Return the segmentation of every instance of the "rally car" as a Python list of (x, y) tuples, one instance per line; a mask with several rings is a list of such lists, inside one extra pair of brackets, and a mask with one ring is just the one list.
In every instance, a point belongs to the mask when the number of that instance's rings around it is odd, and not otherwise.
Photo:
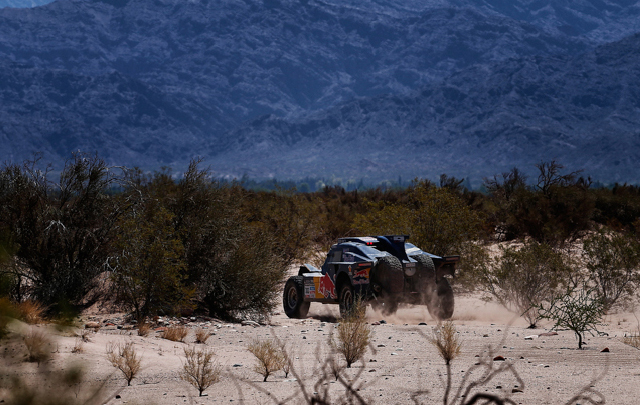
[(394, 313), (401, 303), (426, 305), (431, 316), (438, 319), (449, 319), (454, 313), (454, 298), (452, 289), (446, 276), (455, 276), (455, 265), (459, 260), (459, 256), (437, 256), (423, 251), (407, 241), (410, 237), (406, 235), (389, 235), (383, 236), (348, 237), (339, 239), (337, 244), (332, 246), (321, 269), (308, 264), (301, 266), (298, 275), (290, 277), (285, 285), (283, 296), (283, 304), (286, 315), (291, 318), (306, 318), (311, 301), (327, 304), (339, 304), (341, 315), (349, 311), (356, 299), (360, 302), (369, 304), (387, 314)]

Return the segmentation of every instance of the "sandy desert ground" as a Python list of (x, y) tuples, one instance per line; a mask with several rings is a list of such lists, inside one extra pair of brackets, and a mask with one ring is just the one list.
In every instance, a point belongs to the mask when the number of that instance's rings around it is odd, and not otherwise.
[[(69, 333), (54, 332), (53, 359), (49, 367), (61, 369), (80, 363), (86, 371), (84, 387), (104, 382), (103, 404), (201, 404), (224, 403), (268, 404), (290, 399), (288, 403), (302, 403), (301, 385), (310, 393), (329, 394), (333, 404), (346, 400), (345, 387), (338, 382), (322, 379), (319, 369), (329, 354), (328, 339), (335, 325), (337, 306), (313, 303), (307, 320), (293, 320), (277, 313), (267, 326), (248, 326), (196, 319), (187, 323), (192, 330), (184, 343), (167, 341), (155, 330), (146, 337), (137, 336), (136, 330), (118, 329), (118, 315), (100, 314), (84, 317), (84, 321), (98, 321), (103, 325), (83, 346), (83, 353), (71, 353), (78, 340)], [(474, 392), (508, 395), (516, 404), (564, 404), (582, 390), (594, 401), (602, 400), (609, 404), (637, 404), (640, 400), (640, 351), (623, 343), (621, 337), (638, 329), (633, 313), (609, 314), (599, 328), (603, 336), (588, 336), (586, 349), (579, 351), (573, 331), (560, 331), (556, 336), (538, 336), (529, 340), (524, 337), (548, 332), (549, 324), (542, 323), (539, 330), (526, 329), (527, 323), (495, 304), (487, 303), (474, 296), (458, 296), (453, 320), (463, 342), (462, 353), (452, 364), (451, 373), (453, 392), (464, 382), (479, 378), (481, 371), (473, 366), (485, 359), (495, 368), (511, 364), (521, 380), (517, 380), (513, 373), (501, 373)], [(436, 324), (422, 307), (403, 308), (393, 317), (384, 317), (368, 308), (367, 317), (372, 324), (373, 339), (363, 361), (344, 371), (345, 378), (369, 404), (404, 404), (416, 402), (427, 404), (442, 403), (447, 369), (435, 349), (425, 338)], [(208, 396), (198, 397), (197, 391), (178, 377), (183, 361), (183, 348), (194, 343), (194, 330), (199, 326), (207, 327), (213, 334), (206, 343), (216, 351), (216, 359), (225, 367), (221, 381), (205, 391)], [(245, 347), (254, 338), (276, 338), (287, 343), (299, 380), (278, 370), (266, 383), (253, 369), (255, 361)], [(106, 359), (105, 349), (109, 342), (125, 342), (132, 341), (142, 357), (142, 369), (130, 387)], [(6, 370), (15, 370), (28, 379), (38, 378), (37, 385), (44, 386), (50, 383), (37, 376), (37, 364), (24, 362), (19, 348), (4, 348)], [(505, 357), (505, 362), (492, 361), (498, 355)], [(581, 404), (598, 403), (582, 399), (575, 402)], [(0, 392), (0, 402), (4, 402), (7, 392)], [(16, 331), (27, 326), (14, 324)], [(387, 323), (375, 324), (384, 319)], [(43, 325), (35, 328), (51, 328)]]

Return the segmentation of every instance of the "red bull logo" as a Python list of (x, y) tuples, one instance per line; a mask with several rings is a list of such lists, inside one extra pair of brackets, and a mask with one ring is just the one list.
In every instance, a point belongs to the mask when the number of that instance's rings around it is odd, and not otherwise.
[(357, 270), (357, 271), (353, 273), (353, 284), (368, 284), (369, 282), (369, 276), (370, 268), (365, 268), (363, 269)]
[(319, 285), (317, 291), (325, 298), (335, 298), (337, 297), (335, 289), (335, 285), (333, 281), (329, 275), (325, 274), (320, 280)]

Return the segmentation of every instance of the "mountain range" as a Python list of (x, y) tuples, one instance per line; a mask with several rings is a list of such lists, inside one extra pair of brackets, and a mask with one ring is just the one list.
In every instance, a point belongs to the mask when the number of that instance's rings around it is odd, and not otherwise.
[(530, 167), (539, 160), (556, 158), (571, 168), (581, 168), (604, 181), (636, 181), (639, 105), (638, 3), (625, 0), (544, 1), (458, 0), (403, 1), (395, 0), (296, 1), (280, 0), (61, 0), (34, 8), (5, 8), (0, 11), (0, 138), (3, 144), (0, 159), (16, 162), (42, 151), (46, 161), (59, 162), (75, 150), (96, 151), (110, 163), (154, 170), (166, 164), (181, 170), (193, 156), (202, 156), (217, 175), (290, 178), (332, 176), (378, 180), (403, 176), (432, 177), (441, 173), (482, 177), (516, 166)]

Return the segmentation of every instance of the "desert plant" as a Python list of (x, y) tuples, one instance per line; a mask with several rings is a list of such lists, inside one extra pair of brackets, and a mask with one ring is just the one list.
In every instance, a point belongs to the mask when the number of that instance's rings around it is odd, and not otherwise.
[(45, 307), (41, 304), (35, 301), (31, 300), (26, 300), (17, 304), (17, 308), (20, 314), (20, 318), (27, 323), (32, 324), (36, 324), (42, 322), (45, 310)]
[(141, 357), (137, 355), (133, 342), (115, 344), (111, 342), (107, 346), (106, 350), (107, 358), (114, 368), (115, 367), (122, 372), (127, 382), (127, 385), (130, 386), (132, 380), (141, 369)]
[(539, 305), (553, 296), (564, 283), (571, 271), (566, 256), (553, 250), (550, 246), (533, 241), (530, 241), (520, 248), (508, 247), (501, 247), (501, 254), (487, 264), (479, 275), (483, 286), (500, 304), (524, 317), (529, 322), (530, 328), (534, 328), (540, 318)]
[(84, 352), (84, 341), (82, 338), (78, 337), (77, 336), (75, 342), (74, 346), (71, 351), (73, 353), (80, 353)]
[(274, 372), (282, 369), (286, 359), (284, 354), (281, 348), (271, 340), (259, 340), (255, 339), (249, 344), (247, 348), (256, 358), (258, 362), (254, 367), (254, 371), (263, 376), (264, 377), (263, 381), (266, 382), (268, 377)]
[(50, 347), (49, 349), (50, 341), (49, 336), (43, 331), (31, 328), (23, 337), (23, 341), (28, 351), (27, 361), (40, 363), (49, 359), (50, 357)]
[(181, 325), (167, 327), (162, 336), (165, 339), (177, 342), (184, 342), (184, 340), (188, 334), (188, 327)]
[(80, 339), (83, 343), (85, 342), (89, 342), (91, 341), (90, 337), (91, 331), (88, 329), (82, 329), (76, 332), (75, 331), (75, 336)]
[(350, 368), (353, 363), (363, 357), (369, 344), (372, 335), (371, 328), (366, 320), (365, 315), (366, 307), (356, 300), (350, 311), (349, 311), (341, 318), (337, 328), (337, 335), (331, 338), (331, 343), (337, 352), (343, 356), (347, 364), (347, 368)]
[(141, 322), (138, 326), (138, 335), (142, 337), (144, 337), (148, 336), (151, 330), (151, 326), (150, 324), (145, 322)]
[(446, 321), (441, 326), (434, 328), (432, 336), (428, 339), (431, 344), (436, 347), (441, 358), (448, 364), (460, 354), (462, 343), (457, 335), (457, 331), (452, 321)]
[(204, 348), (200, 350), (193, 348), (184, 348), (185, 360), (182, 370), (180, 374), (181, 379), (193, 385), (199, 392), (199, 396), (209, 387), (219, 381), (222, 368), (218, 363), (212, 363), (214, 352), (208, 348)]
[(578, 348), (581, 349), (583, 345), (585, 333), (589, 332), (593, 336), (598, 332), (597, 325), (601, 320), (604, 313), (605, 306), (592, 287), (583, 286), (579, 288), (568, 289), (565, 293), (550, 300), (549, 304), (543, 304), (539, 306), (542, 318), (549, 319), (554, 322), (552, 329), (565, 328), (574, 332), (578, 341)]
[(212, 334), (208, 331), (202, 328), (197, 328), (195, 331), (195, 342), (199, 344), (205, 344), (208, 339), (211, 335)]
[(590, 278), (597, 288), (597, 293), (604, 305), (607, 311), (620, 300), (631, 297), (640, 282), (640, 244), (635, 237), (624, 234), (601, 231), (584, 240), (583, 259)]

